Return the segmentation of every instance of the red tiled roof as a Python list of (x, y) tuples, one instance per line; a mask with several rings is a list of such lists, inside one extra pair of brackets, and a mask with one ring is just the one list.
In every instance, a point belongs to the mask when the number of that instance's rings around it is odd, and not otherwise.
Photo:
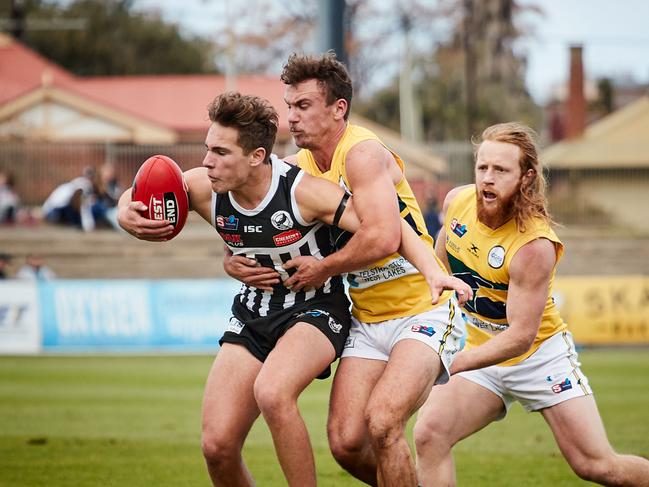
[[(90, 77), (78, 77), (70, 73), (8, 36), (0, 34), (0, 105), (42, 86), (46, 77), (47, 83), (75, 93), (102, 105), (127, 113), (176, 131), (204, 131), (209, 124), (206, 107), (214, 97), (226, 89), (225, 77), (218, 75), (169, 75)], [(280, 132), (287, 133), (286, 109), (283, 100), (284, 86), (278, 77), (244, 76), (237, 78), (235, 89), (246, 94), (254, 94), (268, 99), (280, 114)]]
[[(70, 89), (109, 106), (179, 131), (204, 130), (209, 124), (206, 107), (220, 93), (226, 90), (225, 77), (218, 75), (154, 75), (149, 76), (97, 77), (81, 79), (73, 84)], [(288, 128), (283, 100), (284, 86), (278, 77), (247, 76), (236, 79), (236, 90), (246, 94), (253, 94), (267, 98), (280, 114), (280, 130), (286, 132)]]
[(72, 82), (76, 77), (52, 62), (8, 36), (0, 33), (0, 105), (10, 100), (18, 97), (42, 85), (45, 78), (50, 78), (46, 81), (55, 82)]

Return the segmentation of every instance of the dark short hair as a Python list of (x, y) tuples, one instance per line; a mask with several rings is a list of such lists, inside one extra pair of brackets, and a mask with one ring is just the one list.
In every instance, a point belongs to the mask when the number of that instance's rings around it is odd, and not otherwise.
[(352, 81), (344, 64), (337, 59), (335, 52), (330, 51), (320, 56), (291, 54), (283, 68), (281, 79), (285, 85), (295, 85), (314, 78), (324, 91), (326, 104), (330, 105), (340, 98), (347, 101), (347, 110), (344, 117), (347, 121), (350, 112), (353, 93)]
[(278, 114), (272, 105), (266, 100), (260, 97), (233, 92), (226, 92), (217, 96), (208, 107), (208, 111), (210, 120), (223, 126), (234, 128), (238, 131), (237, 143), (242, 147), (244, 154), (248, 154), (257, 148), (262, 147), (266, 152), (265, 162), (269, 162), (278, 129)]

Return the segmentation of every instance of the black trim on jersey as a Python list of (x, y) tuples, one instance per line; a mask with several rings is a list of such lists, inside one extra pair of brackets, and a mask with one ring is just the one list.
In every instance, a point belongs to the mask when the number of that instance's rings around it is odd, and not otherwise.
[(408, 210), (407, 214), (402, 217), (415, 232), (420, 237), (423, 233), (418, 227), (406, 203), (397, 195), (398, 197), (399, 210), (401, 214), (404, 210)]

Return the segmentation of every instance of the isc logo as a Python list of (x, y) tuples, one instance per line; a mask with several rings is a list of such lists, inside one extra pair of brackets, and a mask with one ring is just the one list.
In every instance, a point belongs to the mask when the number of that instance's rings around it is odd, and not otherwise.
[(160, 194), (155, 194), (151, 196), (151, 207), (152, 219), (157, 220), (162, 220), (166, 219), (175, 225), (177, 221), (177, 201), (173, 192), (167, 192), (162, 195)]
[(262, 231), (262, 226), (260, 225), (245, 225), (244, 228), (244, 232), (247, 233), (261, 233)]

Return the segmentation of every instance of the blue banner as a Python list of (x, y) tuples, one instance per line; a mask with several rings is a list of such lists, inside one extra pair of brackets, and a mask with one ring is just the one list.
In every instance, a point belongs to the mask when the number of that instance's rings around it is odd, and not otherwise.
[(163, 281), (135, 280), (61, 280), (39, 283), (39, 294), (41, 311), (43, 351), (94, 351), (98, 350), (135, 351), (163, 349), (174, 349), (192, 351), (215, 351), (218, 347), (218, 341), (227, 327), (232, 300), (241, 284), (229, 279), (214, 280), (167, 280)]

